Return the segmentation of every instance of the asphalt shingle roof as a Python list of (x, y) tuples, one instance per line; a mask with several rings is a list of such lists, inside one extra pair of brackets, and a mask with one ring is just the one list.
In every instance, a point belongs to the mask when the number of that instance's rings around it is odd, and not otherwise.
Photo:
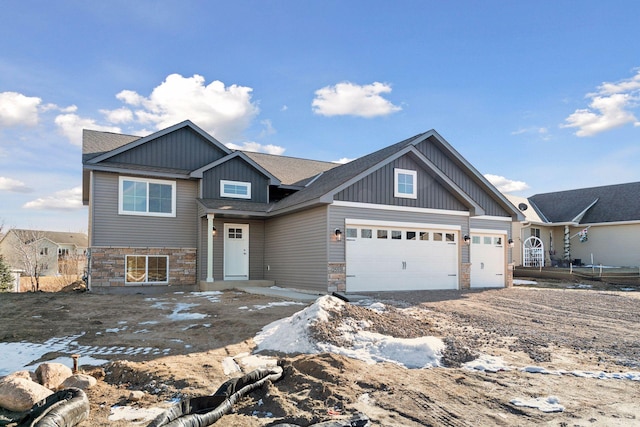
[(538, 194), (529, 198), (551, 223), (570, 222), (596, 200), (596, 204), (589, 209), (581, 220), (580, 224), (588, 224), (608, 222), (631, 221), (640, 220), (640, 182), (605, 186)]
[(319, 174), (339, 166), (339, 164), (328, 162), (275, 155), (260, 153), (243, 151), (243, 153), (272, 174), (280, 180), (283, 185), (300, 186), (304, 186), (315, 177)]
[(141, 138), (137, 136), (98, 131), (83, 129), (83, 163), (93, 158), (110, 151), (118, 148)]

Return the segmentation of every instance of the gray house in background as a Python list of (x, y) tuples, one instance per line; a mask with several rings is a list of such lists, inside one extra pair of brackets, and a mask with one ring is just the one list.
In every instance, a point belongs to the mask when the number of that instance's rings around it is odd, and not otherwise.
[(428, 131), (342, 165), (318, 161), (231, 150), (188, 120), (145, 137), (84, 130), (83, 140), (83, 200), (89, 207), (89, 229), (90, 249), (89, 275), (90, 287), (177, 285), (198, 285), (202, 289), (214, 289), (245, 283), (270, 283), (312, 292), (441, 289), (509, 286), (512, 279), (509, 245), (512, 221), (524, 219), (521, 213), (435, 131)]

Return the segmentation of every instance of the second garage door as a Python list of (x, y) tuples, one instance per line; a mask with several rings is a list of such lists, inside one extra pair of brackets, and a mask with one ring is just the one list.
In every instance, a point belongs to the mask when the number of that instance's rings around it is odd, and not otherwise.
[(458, 257), (459, 231), (435, 228), (403, 227), (392, 225), (367, 225), (349, 224), (346, 229), (346, 280), (348, 292), (361, 291), (423, 290), (436, 289), (458, 289)]

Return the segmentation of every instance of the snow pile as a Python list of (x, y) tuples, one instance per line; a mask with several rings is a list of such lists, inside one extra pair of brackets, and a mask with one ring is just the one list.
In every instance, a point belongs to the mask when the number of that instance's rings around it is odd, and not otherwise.
[(554, 396), (549, 396), (545, 398), (517, 399), (517, 398), (509, 401), (516, 406), (526, 407), (539, 409), (540, 411), (548, 413), (555, 412), (564, 412), (564, 406), (559, 404), (558, 398)]
[(506, 364), (502, 358), (500, 357), (483, 354), (478, 357), (478, 358), (466, 363), (462, 365), (464, 369), (472, 370), (476, 370), (484, 372), (489, 372), (494, 373), (502, 371), (507, 371), (512, 370)]
[(408, 368), (424, 368), (440, 366), (441, 353), (445, 347), (444, 343), (436, 337), (398, 338), (364, 330), (368, 325), (367, 321), (349, 318), (335, 328), (336, 333), (344, 344), (340, 345), (314, 340), (310, 328), (317, 322), (330, 322), (333, 313), (341, 311), (345, 305), (344, 301), (331, 296), (324, 296), (317, 299), (315, 303), (287, 318), (278, 320), (266, 326), (254, 338), (257, 352), (269, 350), (287, 353), (297, 353), (314, 354), (329, 352), (361, 360), (371, 364), (379, 362), (392, 362)]

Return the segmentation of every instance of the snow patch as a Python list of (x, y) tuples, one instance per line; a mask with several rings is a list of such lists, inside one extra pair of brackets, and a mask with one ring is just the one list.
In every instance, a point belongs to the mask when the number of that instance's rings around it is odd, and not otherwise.
[(564, 412), (564, 406), (559, 404), (558, 398), (554, 396), (548, 396), (547, 398), (543, 397), (527, 399), (513, 399), (509, 402), (517, 406), (526, 407), (538, 409), (543, 412), (547, 413), (558, 412)]

